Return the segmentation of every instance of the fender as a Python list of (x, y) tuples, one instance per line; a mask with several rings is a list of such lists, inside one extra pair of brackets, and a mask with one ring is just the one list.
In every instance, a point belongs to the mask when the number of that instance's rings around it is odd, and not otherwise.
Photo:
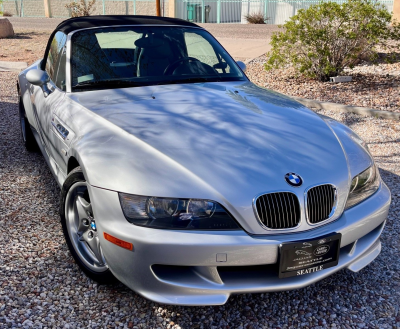
[(42, 60), (40, 59), (24, 70), (19, 73), (17, 83), (18, 92), (24, 106), (27, 118), (30, 125), (36, 130), (38, 130), (37, 122), (34, 116), (32, 105), (32, 101), (31, 97), (32, 97), (30, 93), (29, 88), (31, 88), (31, 84), (26, 80), (26, 74), (29, 70), (33, 69), (37, 69)]

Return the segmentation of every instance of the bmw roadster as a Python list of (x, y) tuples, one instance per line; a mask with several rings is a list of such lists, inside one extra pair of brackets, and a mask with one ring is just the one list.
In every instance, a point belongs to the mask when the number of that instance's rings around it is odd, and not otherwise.
[(43, 58), (20, 73), (18, 83), (20, 119), (23, 141), (28, 151), (39, 147), (61, 189), (60, 216), (65, 239), (76, 262), (88, 276), (100, 282), (107, 282), (116, 278), (141, 295), (160, 303), (190, 305), (212, 305), (225, 303), (231, 294), (275, 291), (302, 288), (345, 268), (357, 272), (374, 260), (381, 251), (380, 236), (385, 224), (391, 197), (388, 188), (382, 181), (366, 144), (345, 125), (315, 113), (288, 97), (255, 85), (247, 79), (243, 63), (234, 61), (222, 46), (204, 29), (192, 23), (178, 19), (138, 16), (90, 16), (63, 21), (51, 35)]

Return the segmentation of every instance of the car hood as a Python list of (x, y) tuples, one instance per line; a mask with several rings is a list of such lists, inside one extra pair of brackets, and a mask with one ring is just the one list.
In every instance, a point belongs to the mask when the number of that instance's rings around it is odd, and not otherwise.
[[(161, 166), (171, 161), (178, 166), (172, 177), (166, 178), (171, 187), (170, 192), (163, 188), (155, 186), (153, 194), (158, 196), (215, 199), (230, 210), (246, 230), (256, 234), (263, 232), (254, 215), (252, 203), (256, 196), (266, 192), (289, 191), (297, 195), (303, 207), (304, 191), (311, 186), (330, 182), (338, 188), (339, 210), (343, 208), (348, 190), (349, 172), (345, 154), (338, 139), (326, 122), (313, 112), (294, 100), (281, 94), (261, 88), (249, 82), (228, 82), (193, 84), (168, 85), (95, 91), (70, 94), (72, 99), (126, 132), (161, 156), (149, 157), (139, 161), (148, 161), (149, 166)], [(103, 187), (129, 193), (142, 194), (150, 192), (148, 188), (135, 188), (122, 184), (111, 184)], [(291, 171), (301, 176), (304, 183), (299, 189), (288, 185), (283, 177)], [(187, 171), (201, 183), (198, 188), (192, 182), (175, 187), (180, 175), (187, 176)], [(118, 168), (124, 170), (123, 158)], [(203, 193), (205, 185), (211, 193)], [(151, 172), (138, 174), (150, 176)], [(128, 154), (126, 148), (121, 154)]]

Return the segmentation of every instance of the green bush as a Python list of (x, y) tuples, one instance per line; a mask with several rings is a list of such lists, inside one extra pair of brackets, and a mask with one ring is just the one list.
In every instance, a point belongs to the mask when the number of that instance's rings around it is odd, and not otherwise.
[(377, 58), (377, 46), (383, 47), (390, 52), (399, 49), (399, 43), (394, 41), (400, 41), (400, 24), (396, 22), (391, 22), (392, 16), (382, 4), (371, 0), (349, 0), (342, 4), (331, 2), (321, 2), (306, 9), (301, 9), (282, 26), (283, 30), (274, 34), (271, 41), (272, 50), (267, 54), (266, 70), (285, 67), (291, 65), (296, 72), (308, 77), (315, 78), (321, 81), (327, 81), (331, 77), (340, 74), (345, 67), (354, 67), (361, 59), (372, 60)]

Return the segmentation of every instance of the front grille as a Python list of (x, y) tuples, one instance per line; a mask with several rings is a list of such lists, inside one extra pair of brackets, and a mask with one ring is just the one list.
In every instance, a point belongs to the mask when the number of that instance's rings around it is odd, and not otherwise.
[(257, 213), (260, 220), (267, 228), (274, 229), (283, 229), (296, 227), (300, 221), (300, 206), (297, 197), (293, 193), (285, 192), (275, 193), (265, 194), (257, 198), (255, 204)]
[(325, 220), (329, 218), (333, 209), (335, 205), (336, 199), (336, 191), (335, 187), (329, 184), (314, 187), (308, 190), (307, 195), (307, 213), (308, 219), (310, 223), (315, 224)]

